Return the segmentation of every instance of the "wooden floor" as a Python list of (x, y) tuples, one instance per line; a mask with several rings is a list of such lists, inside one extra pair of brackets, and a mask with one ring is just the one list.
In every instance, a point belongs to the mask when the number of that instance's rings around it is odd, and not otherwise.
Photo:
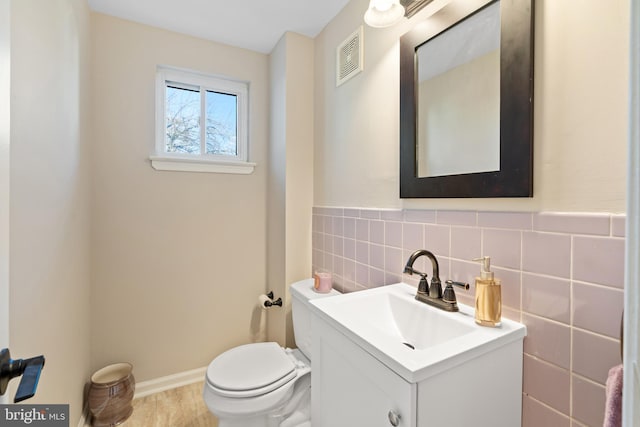
[(203, 382), (169, 390), (133, 400), (134, 411), (130, 418), (120, 426), (127, 427), (217, 427), (218, 423), (216, 419), (209, 411), (202, 398)]

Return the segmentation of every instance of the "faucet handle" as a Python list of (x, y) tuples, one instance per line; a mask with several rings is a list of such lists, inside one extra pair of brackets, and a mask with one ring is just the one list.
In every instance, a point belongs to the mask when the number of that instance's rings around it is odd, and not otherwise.
[(429, 287), (427, 279), (427, 274), (421, 272), (420, 277), (421, 277), (419, 282), (418, 289), (417, 293), (428, 294), (429, 292)]
[(446, 285), (442, 298), (444, 302), (451, 303), (456, 303), (457, 301), (454, 289), (453, 288), (452, 283), (448, 283), (451, 281), (445, 281)]
[(454, 285), (462, 288), (466, 290), (469, 290), (470, 286), (468, 283), (455, 281), (450, 280), (446, 280), (445, 283), (447, 286), (450, 285)]
[(446, 286), (442, 297), (444, 301), (452, 304), (457, 302), (456, 296), (453, 287), (453, 285), (461, 287), (467, 291), (470, 287), (468, 283), (452, 281), (453, 280), (446, 280), (445, 282)]

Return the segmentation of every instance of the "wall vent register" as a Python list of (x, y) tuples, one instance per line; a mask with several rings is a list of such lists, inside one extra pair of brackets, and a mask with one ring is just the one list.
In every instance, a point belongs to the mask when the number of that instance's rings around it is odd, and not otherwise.
[(341, 85), (362, 71), (364, 63), (363, 48), (363, 27), (361, 26), (345, 39), (336, 49), (336, 87)]

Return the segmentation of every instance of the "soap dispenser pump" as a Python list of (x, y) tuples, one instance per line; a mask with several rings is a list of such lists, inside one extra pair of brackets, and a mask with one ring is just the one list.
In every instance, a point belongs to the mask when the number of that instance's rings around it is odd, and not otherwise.
[(483, 326), (496, 327), (501, 326), (501, 311), (502, 307), (501, 294), (501, 280), (494, 278), (494, 274), (490, 269), (490, 256), (485, 256), (473, 260), (481, 262), (481, 273), (479, 277), (476, 277), (475, 284), (475, 319), (476, 323)]

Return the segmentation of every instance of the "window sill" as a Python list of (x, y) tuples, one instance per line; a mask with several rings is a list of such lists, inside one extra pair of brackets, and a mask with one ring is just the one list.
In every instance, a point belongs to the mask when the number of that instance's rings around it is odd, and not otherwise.
[(150, 158), (152, 167), (157, 170), (166, 171), (200, 172), (211, 173), (244, 174), (252, 174), (256, 165), (257, 164), (248, 162), (222, 161), (211, 160), (200, 158), (162, 157), (164, 156), (151, 156)]

